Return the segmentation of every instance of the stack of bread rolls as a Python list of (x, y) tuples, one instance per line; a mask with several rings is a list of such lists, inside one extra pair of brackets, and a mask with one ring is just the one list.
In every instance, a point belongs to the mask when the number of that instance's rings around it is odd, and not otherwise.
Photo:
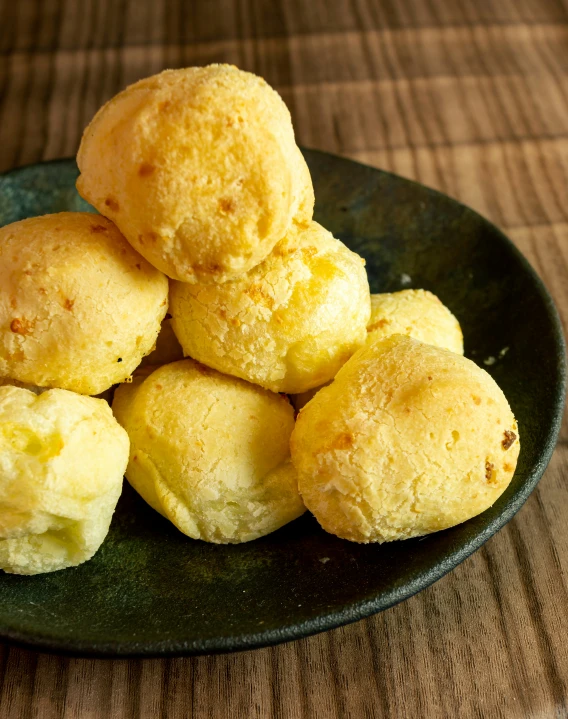
[(78, 154), (78, 191), (101, 214), (63, 213), (25, 220), (0, 229), (0, 569), (29, 575), (77, 565), (93, 556), (105, 537), (121, 490), (123, 474), (147, 502), (190, 538), (219, 543), (246, 542), (266, 535), (310, 510), (325, 530), (356, 542), (380, 542), (417, 536), (449, 527), (484, 511), (501, 495), (513, 476), (519, 449), (518, 429), (506, 399), (489, 375), (464, 357), (460, 323), (434, 295), (417, 289), (371, 297), (363, 260), (313, 219), (314, 193), (309, 171), (295, 140), (290, 114), (278, 94), (258, 77), (226, 64), (167, 71), (133, 84), (102, 107), (85, 131)]

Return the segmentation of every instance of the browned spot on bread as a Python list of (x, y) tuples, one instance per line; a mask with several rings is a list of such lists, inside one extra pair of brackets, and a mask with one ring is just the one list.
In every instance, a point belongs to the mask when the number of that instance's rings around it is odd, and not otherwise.
[(28, 335), (32, 333), (36, 321), (31, 321), (24, 318), (14, 318), (10, 324), (10, 328), (13, 333), (24, 335)]
[(107, 197), (105, 200), (105, 206), (107, 206), (110, 210), (114, 212), (118, 212), (120, 208), (118, 203), (115, 199), (111, 197)]
[(234, 317), (229, 317), (225, 309), (220, 309), (219, 312), (219, 316), (224, 320), (230, 324), (238, 328), (241, 324), (241, 322), (238, 318)]
[(501, 444), (504, 450), (508, 450), (514, 443), (516, 439), (516, 434), (509, 430), (504, 430), (504, 438)]
[(367, 327), (367, 332), (370, 332), (374, 330), (383, 328), (384, 327), (389, 324), (390, 324), (390, 320), (384, 318), (380, 320)]
[(137, 455), (133, 455), (133, 461), (138, 461), (138, 459)]
[(258, 284), (252, 284), (248, 289), (244, 291), (244, 294), (248, 295), (252, 300), (256, 304), (260, 304), (271, 310), (274, 304), (274, 301), (270, 295)]
[(428, 376), (427, 379), (428, 381), (432, 381), (433, 377), (432, 379), (432, 376)]
[(481, 403), (481, 398), (477, 396), (473, 395), (472, 394), (472, 398), (473, 402), (477, 405), (480, 405)]
[(349, 433), (342, 433), (335, 438), (330, 445), (328, 449), (334, 449), (343, 450), (351, 448), (353, 445), (353, 436)]
[(155, 171), (155, 166), (147, 162), (143, 162), (138, 169), (138, 174), (141, 178), (145, 178), (151, 176)]
[(219, 201), (219, 206), (222, 212), (229, 214), (233, 213), (235, 211), (236, 207), (234, 200), (230, 198), (221, 198)]
[(273, 255), (280, 257), (285, 257), (292, 254), (296, 252), (298, 248), (294, 246), (288, 246), (285, 244), (280, 243), (276, 245), (273, 251)]
[(17, 305), (17, 301), (16, 297), (12, 296), (10, 299), (10, 306), (14, 309), (15, 309)]
[(29, 270), (25, 270), (24, 273), (27, 276), (31, 276), (33, 274), (31, 270), (27, 269)]
[(68, 298), (66, 298), (63, 305), (66, 310), (71, 311), (72, 311), (74, 304), (74, 300), (72, 300)]
[(38, 290), (40, 294), (44, 295), (47, 294), (47, 290), (45, 288), (41, 287)]
[(92, 225), (89, 230), (93, 233), (103, 233), (107, 231), (106, 227), (102, 225)]
[(158, 104), (158, 109), (160, 112), (164, 112), (171, 108), (171, 101), (170, 103), (169, 99)]
[(160, 384), (156, 384), (155, 386), (157, 390), (162, 390), (163, 388), (164, 387)]
[(491, 483), (492, 475), (493, 477), (494, 464), (489, 462), (490, 461), (486, 461), (485, 464), (485, 476), (487, 481)]
[(156, 232), (150, 231), (151, 232), (147, 232), (145, 236), (148, 239), (152, 242), (156, 242), (158, 240), (158, 236)]
[(140, 263), (136, 263), (135, 266), (138, 270), (141, 270), (141, 266)]
[(23, 362), (25, 359), (25, 353), (21, 350), (17, 350), (14, 352), (7, 352), (7, 357), (10, 361), (19, 362)]
[(213, 372), (215, 370), (213, 370), (205, 365), (204, 365), (199, 362), (195, 361), (194, 364), (195, 368), (198, 372), (204, 376), (210, 376)]

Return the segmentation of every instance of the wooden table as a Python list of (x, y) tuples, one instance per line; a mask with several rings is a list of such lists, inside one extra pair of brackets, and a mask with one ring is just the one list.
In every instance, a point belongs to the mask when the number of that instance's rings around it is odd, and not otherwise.
[[(565, 0), (211, 0), (188, 2), (179, 0), (0, 0), (0, 170), (76, 152), (82, 129), (103, 102), (128, 83), (167, 67), (228, 61), (261, 74), (279, 90), (292, 111), (299, 142), (361, 160), (434, 186), (477, 209), (504, 229), (528, 257), (554, 295), (565, 324), (568, 319), (568, 10)], [(248, 719), (274, 717), (360, 718), (568, 717), (568, 432), (565, 424), (557, 451), (542, 481), (518, 516), (469, 560), (428, 590), (381, 615), (335, 631), (279, 647), (233, 655), (171, 660), (105, 661), (59, 658), (6, 647), (0, 649), (0, 716), (4, 719), (183, 717)]]

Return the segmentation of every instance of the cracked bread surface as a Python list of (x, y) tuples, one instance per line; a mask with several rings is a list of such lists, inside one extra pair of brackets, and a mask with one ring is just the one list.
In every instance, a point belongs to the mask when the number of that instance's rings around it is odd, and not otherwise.
[(172, 282), (170, 298), (173, 328), (186, 354), (218, 370), (244, 379), (276, 392), (298, 393), (320, 385), (332, 378), (343, 364), (364, 343), (370, 311), (369, 287), (363, 260), (318, 224), (313, 222), (306, 228), (291, 232), (276, 247), (265, 261), (237, 280), (219, 286)]

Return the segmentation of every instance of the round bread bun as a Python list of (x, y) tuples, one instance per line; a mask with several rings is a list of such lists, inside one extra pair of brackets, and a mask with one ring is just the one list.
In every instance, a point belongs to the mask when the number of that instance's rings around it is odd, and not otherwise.
[(404, 334), (426, 343), (447, 349), (453, 352), (463, 355), (463, 335), (458, 321), (448, 308), (434, 294), (425, 290), (405, 290), (393, 293), (377, 294), (371, 295), (371, 317), (367, 327), (370, 338), (385, 338), (394, 334)]
[(147, 377), (135, 377), (133, 383), (122, 385), (116, 390), (113, 407), (116, 417), (129, 434), (131, 445), (130, 459), (126, 473), (129, 482), (149, 504), (189, 537), (215, 543), (235, 543), (246, 542), (268, 534), (301, 515), (305, 510), (298, 493), (296, 475), (290, 461), (289, 440), (294, 424), (293, 410), (287, 399), (235, 378), (224, 375), (188, 359), (160, 367)]
[(0, 568), (9, 573), (34, 574), (54, 571), (81, 564), (92, 557), (105, 539), (122, 487), (123, 474), (127, 464), (129, 443), (126, 432), (118, 425), (107, 402), (59, 389), (52, 389), (37, 395), (28, 390), (11, 386), (1, 386), (0, 391)]
[(136, 253), (110, 221), (98, 214), (65, 212), (20, 221), (0, 229), (0, 376), (43, 387), (57, 387), (85, 394), (98, 394), (128, 377), (154, 345), (163, 318), (167, 310), (168, 279)]
[(140, 369), (148, 366), (155, 367), (181, 360), (184, 356), (182, 348), (173, 330), (171, 317), (162, 321), (161, 327), (154, 349), (141, 361)]
[(85, 130), (77, 158), (81, 173), (76, 186), (81, 195), (117, 225), (135, 249), (171, 278), (186, 282), (222, 282), (242, 274), (261, 262), (295, 222), (304, 223), (312, 219), (314, 196), (309, 170), (295, 140), (290, 114), (281, 97), (261, 78), (230, 65), (212, 65), (165, 71), (131, 85), (103, 106)]
[(290, 233), (274, 250), (264, 262), (237, 280), (217, 286), (172, 282), (170, 295), (173, 328), (186, 354), (218, 370), (245, 379), (275, 392), (298, 393), (327, 382), (365, 340), (370, 308), (368, 283), (363, 260), (317, 223), (313, 222), (305, 229)]
[(424, 535), (461, 523), (489, 508), (505, 490), (513, 477), (520, 448), (517, 424), (505, 397), (490, 375), (465, 357), (401, 335), (394, 335), (386, 339), (374, 338), (345, 364), (331, 385), (320, 390), (299, 414), (291, 440), (291, 452), (303, 500), (325, 530), (346, 539), (362, 543), (391, 541)]

